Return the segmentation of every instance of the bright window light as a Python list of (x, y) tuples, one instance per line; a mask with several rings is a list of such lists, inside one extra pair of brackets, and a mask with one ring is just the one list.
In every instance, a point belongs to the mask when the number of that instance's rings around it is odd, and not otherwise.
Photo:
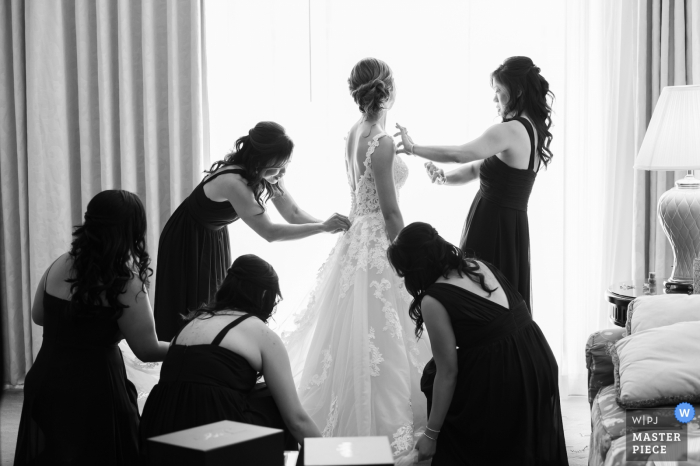
[[(285, 127), (297, 146), (285, 181), (288, 189), (303, 209), (322, 220), (336, 212), (349, 214), (350, 194), (344, 164), (344, 136), (360, 115), (348, 92), (347, 79), (354, 64), (367, 55), (382, 59), (392, 67), (398, 92), (395, 107), (389, 112), (386, 131), (393, 135), (396, 122), (407, 127), (417, 144), (464, 144), (498, 122), (489, 75), (505, 58), (521, 54), (531, 57), (558, 96), (564, 95), (564, 47), (565, 9), (561, 0), (456, 1), (356, 0), (351, 1), (293, 0), (208, 0), (206, 4), (207, 49), (212, 161), (222, 158), (240, 137), (261, 120), (274, 120)], [(562, 344), (564, 244), (563, 195), (563, 136), (558, 114), (553, 114), (553, 161), (549, 169), (539, 174), (529, 203), (534, 309), (534, 315), (559, 360)], [(239, 221), (230, 226), (232, 256), (253, 252), (271, 263), (279, 273), (284, 301), (280, 304), (275, 321), (280, 322), (297, 309), (314, 283), (316, 272), (326, 259), (338, 236), (324, 234), (293, 242), (268, 243)], [(447, 240), (457, 244), (478, 183), (456, 188), (431, 185), (420, 159), (403, 155), (410, 169), (409, 179), (401, 192), (400, 203), (406, 224), (421, 220), (432, 224)], [(283, 222), (271, 203), (269, 209), (274, 220)], [(561, 112), (561, 102), (555, 102), (554, 110)]]

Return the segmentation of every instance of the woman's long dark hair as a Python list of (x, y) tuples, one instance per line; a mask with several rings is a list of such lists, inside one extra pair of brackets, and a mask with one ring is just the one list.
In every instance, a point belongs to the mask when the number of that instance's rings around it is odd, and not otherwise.
[(424, 323), (421, 310), (421, 303), (428, 287), (434, 283), (440, 276), (447, 278), (451, 270), (456, 270), (461, 278), (463, 272), (473, 281), (480, 284), (483, 290), (487, 291), (489, 295), (497, 289), (489, 289), (485, 283), (484, 275), (478, 272), (479, 266), (475, 260), (466, 256), (461, 249), (443, 239), (431, 225), (421, 222), (414, 222), (401, 230), (397, 237), (387, 250), (387, 256), (393, 268), (399, 276), (404, 278), (406, 289), (413, 298), (409, 308), (409, 315), (416, 325), (415, 334), (418, 339), (422, 335)]
[(508, 89), (509, 97), (503, 117), (513, 112), (518, 116), (525, 112), (530, 117), (537, 133), (538, 137), (536, 152), (546, 167), (554, 155), (549, 148), (553, 136), (549, 130), (551, 126), (551, 105), (547, 98), (554, 99), (554, 95), (549, 89), (549, 83), (540, 73), (540, 68), (534, 65), (530, 58), (521, 56), (507, 58), (491, 75), (491, 80), (496, 79)]
[(242, 311), (254, 315), (264, 322), (268, 320), (274, 312), (277, 304), (282, 298), (277, 274), (272, 266), (264, 260), (253, 254), (247, 254), (237, 258), (228, 270), (225, 278), (217, 290), (213, 301), (189, 313), (186, 318), (187, 323), (196, 318), (209, 318), (224, 310), (233, 310)]
[(286, 133), (284, 127), (274, 122), (264, 121), (259, 123), (249, 131), (248, 135), (240, 137), (235, 144), (235, 150), (225, 156), (223, 160), (215, 162), (206, 173), (211, 174), (223, 166), (235, 165), (242, 167), (247, 184), (252, 189), (257, 203), (264, 209), (264, 203), (270, 199), (284, 194), (283, 190), (277, 184), (273, 185), (262, 177), (263, 171), (270, 168), (282, 167), (290, 158), (295, 144)]
[(75, 229), (69, 254), (73, 261), (70, 278), (66, 280), (70, 285), (71, 314), (75, 316), (88, 314), (86, 305), (102, 305), (101, 295), (104, 293), (108, 306), (115, 311), (114, 318), (118, 319), (128, 306), (118, 301), (119, 295), (124, 293), (127, 283), (137, 276), (146, 290), (149, 285), (149, 277), (153, 272), (150, 266), (150, 258), (147, 252), (145, 239), (147, 227), (146, 214), (142, 203), (138, 196), (130, 192), (122, 190), (106, 190), (95, 195), (88, 204), (83, 224)]

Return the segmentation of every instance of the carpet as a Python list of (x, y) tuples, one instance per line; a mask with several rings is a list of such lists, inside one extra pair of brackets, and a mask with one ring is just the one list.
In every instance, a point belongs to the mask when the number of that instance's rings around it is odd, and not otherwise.
[[(571, 396), (562, 398), (561, 403), (567, 450), (570, 466), (586, 466), (588, 462), (588, 454), (590, 434), (590, 415), (589, 406), (585, 396)], [(9, 466), (13, 464), (18, 428), (24, 393), (20, 390), (5, 390), (0, 401), (0, 466)]]
[(591, 430), (590, 417), (590, 409), (586, 396), (570, 396), (561, 398), (562, 418), (564, 427), (567, 453), (570, 466), (586, 466), (588, 462), (589, 447)]
[(0, 401), (0, 466), (11, 466), (14, 462), (14, 455), (19, 424), (23, 400), (23, 390), (9, 389), (3, 391)]

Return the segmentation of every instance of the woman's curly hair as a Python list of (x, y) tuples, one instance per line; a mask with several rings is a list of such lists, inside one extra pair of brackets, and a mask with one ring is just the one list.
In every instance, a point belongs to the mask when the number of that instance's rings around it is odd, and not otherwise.
[(285, 194), (279, 184), (271, 184), (262, 177), (265, 169), (282, 167), (289, 162), (295, 144), (286, 133), (284, 127), (277, 123), (269, 121), (262, 121), (250, 130), (247, 135), (241, 137), (236, 141), (234, 150), (225, 156), (223, 160), (215, 162), (206, 173), (211, 174), (222, 167), (234, 165), (241, 167), (244, 172), (242, 176), (253, 191), (256, 202), (265, 210), (264, 203), (270, 199)]
[(415, 222), (402, 229), (387, 251), (387, 256), (393, 268), (399, 276), (403, 278), (406, 289), (413, 299), (409, 307), (409, 315), (416, 325), (415, 334), (418, 339), (422, 335), (424, 322), (421, 307), (422, 300), (428, 288), (440, 277), (447, 278), (451, 270), (456, 270), (461, 278), (464, 272), (472, 281), (480, 284), (483, 290), (490, 294), (498, 289), (490, 289), (486, 286), (484, 275), (479, 272), (480, 266), (473, 258), (468, 256), (459, 248), (443, 239), (431, 225), (421, 222)]
[(394, 87), (394, 83), (391, 68), (383, 61), (373, 58), (365, 58), (357, 63), (352, 70), (348, 82), (350, 92), (361, 113), (369, 117), (375, 117), (384, 109), (384, 105), (391, 97)]
[(507, 58), (491, 75), (491, 80), (495, 79), (508, 89), (509, 99), (504, 116), (512, 112), (517, 116), (526, 113), (531, 118), (537, 134), (537, 143), (536, 152), (546, 167), (551, 161), (553, 154), (549, 148), (553, 137), (549, 129), (551, 125), (551, 103), (555, 96), (549, 88), (549, 83), (540, 73), (540, 68), (536, 66), (530, 58), (521, 56)]
[(70, 284), (71, 302), (70, 311), (73, 316), (90, 315), (89, 306), (103, 305), (102, 295), (114, 313), (113, 318), (118, 319), (127, 306), (118, 300), (119, 295), (125, 293), (126, 284), (137, 276), (144, 291), (148, 288), (153, 270), (149, 267), (150, 261), (145, 239), (147, 227), (146, 214), (142, 203), (138, 196), (130, 192), (122, 190), (107, 190), (99, 193), (88, 203), (83, 224), (75, 228), (69, 254), (73, 261), (70, 276), (66, 281)]

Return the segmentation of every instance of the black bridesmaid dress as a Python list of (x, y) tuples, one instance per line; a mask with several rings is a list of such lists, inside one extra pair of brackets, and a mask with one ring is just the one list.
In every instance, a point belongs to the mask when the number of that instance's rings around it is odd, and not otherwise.
[[(143, 461), (148, 455), (148, 438), (220, 421), (229, 420), (285, 430), (285, 450), (297, 450), (298, 446), (285, 424), (268, 388), (260, 388), (262, 384), (256, 384), (259, 375), (243, 356), (219, 346), (228, 331), (253, 315), (247, 314), (230, 323), (219, 332), (211, 344), (201, 344), (187, 346), (176, 344), (177, 334), (163, 363), (159, 382), (150, 393), (143, 410), (140, 428), (140, 438)], [(148, 464), (161, 464), (161, 459), (150, 456)]]
[[(558, 367), (553, 354), (541, 330), (532, 319), (525, 303), (517, 291), (493, 265), (485, 264), (494, 274), (508, 297), (508, 309), (483, 297), (457, 286), (446, 283), (435, 283), (426, 290), (426, 294), (438, 300), (448, 312), (456, 339), (458, 362), (458, 375), (453, 397), (436, 445), (436, 453), (432, 461), (433, 466), (497, 465), (558, 466), (568, 465), (558, 387)], [(432, 359), (426, 366), (421, 381), (421, 388), (427, 397), (430, 410), (436, 366)]]
[(531, 298), (530, 243), (527, 209), (528, 202), (537, 174), (534, 170), (535, 160), (535, 144), (533, 128), (526, 118), (517, 117), (507, 121), (515, 120), (524, 125), (530, 138), (531, 150), (528, 168), (524, 170), (511, 167), (494, 155), (484, 160), (480, 168), (480, 189), (474, 199), (465, 224), (459, 246), (465, 251), (472, 250), (477, 258), (491, 263), (500, 270), (523, 297), (531, 311)]
[(139, 459), (138, 438), (139, 419), (136, 388), (127, 378), (121, 351), (117, 345), (122, 338), (112, 307), (86, 306), (88, 316), (72, 318), (68, 316), (70, 302), (51, 295), (44, 290), (44, 318), (42, 346), (33, 365), (25, 378), (24, 397), (14, 465), (134, 465)]
[(209, 199), (203, 191), (204, 185), (222, 174), (232, 173), (243, 174), (242, 169), (225, 169), (204, 179), (182, 203), (171, 216), (160, 235), (156, 275), (156, 285), (154, 301), (154, 315), (158, 340), (170, 342), (183, 323), (182, 316), (212, 300), (231, 263), (229, 236), (226, 226), (239, 218), (229, 201), (216, 202)]

